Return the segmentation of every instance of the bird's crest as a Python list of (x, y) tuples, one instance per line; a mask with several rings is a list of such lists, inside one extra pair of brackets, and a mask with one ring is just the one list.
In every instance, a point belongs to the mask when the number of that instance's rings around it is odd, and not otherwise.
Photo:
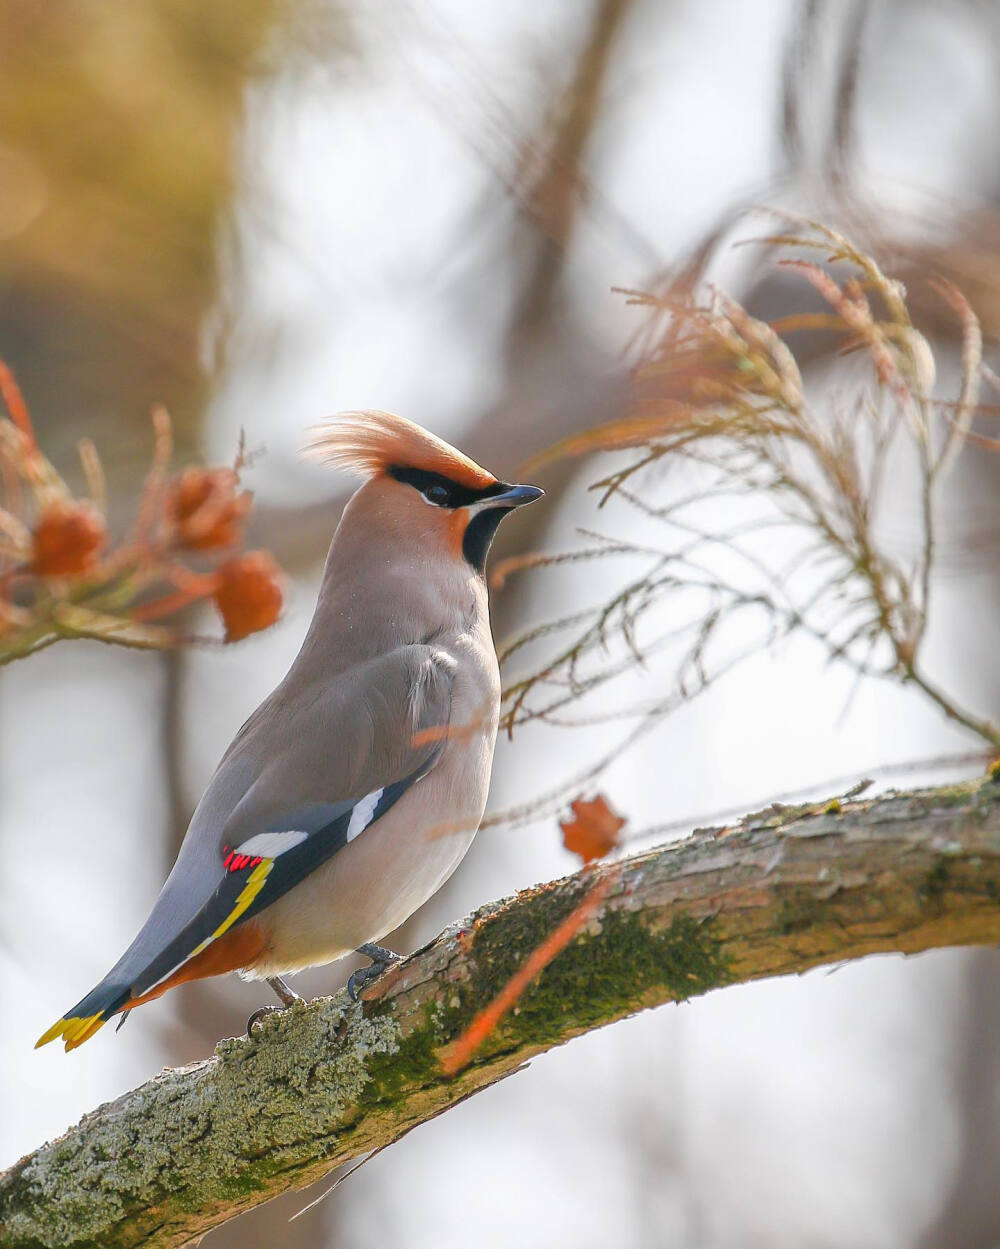
[(373, 476), (393, 468), (415, 468), (440, 474), (456, 482), (476, 489), (495, 484), (496, 478), (471, 459), (446, 442), (415, 423), (388, 412), (369, 410), (345, 412), (311, 429), (304, 453), (310, 459), (335, 465), (365, 476)]

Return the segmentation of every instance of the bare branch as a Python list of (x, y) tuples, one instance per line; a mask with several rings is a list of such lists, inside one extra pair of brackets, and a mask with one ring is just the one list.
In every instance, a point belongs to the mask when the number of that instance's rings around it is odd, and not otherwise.
[[(630, 302), (647, 310), (651, 327), (634, 371), (634, 404), (623, 416), (560, 441), (533, 462), (612, 451), (618, 454), (613, 470), (591, 484), (601, 507), (627, 507), (658, 522), (657, 551), (606, 543), (606, 555), (648, 556), (644, 568), (630, 565), (602, 602), (550, 625), (536, 624), (501, 653), (504, 663), (535, 642), (505, 683), (504, 726), (542, 719), (643, 663), (660, 644), (647, 636), (659, 610), (689, 621), (689, 645), (672, 647), (673, 686), (698, 692), (706, 683), (687, 679), (722, 667), (734, 619), (748, 604), (764, 609), (755, 644), (760, 650), (787, 633), (800, 632), (819, 642), (828, 657), (859, 673), (912, 684), (956, 722), (1000, 748), (1000, 725), (966, 708), (924, 675), (921, 662), (937, 559), (940, 481), (966, 441), (984, 445), (972, 422), (986, 414), (978, 402), (984, 342), (974, 310), (954, 287), (939, 280), (935, 288), (959, 321), (963, 339), (961, 385), (953, 402), (935, 400), (934, 349), (910, 318), (905, 287), (840, 231), (777, 212), (782, 228), (762, 241), (787, 254), (776, 262), (808, 284), (829, 310), (783, 317), (777, 326), (761, 322), (728, 296), (705, 285), (650, 294), (625, 292)], [(839, 336), (841, 353), (854, 356), (845, 395), (831, 399), (829, 377), (818, 396), (807, 384), (786, 335), (816, 327)], [(903, 496), (921, 517), (902, 543), (889, 541), (885, 521)], [(542, 575), (549, 565), (594, 557), (591, 547), (521, 562), (524, 572)], [(884, 487), (891, 459), (897, 482), (890, 500)], [(646, 703), (634, 714), (656, 714)], [(601, 698), (598, 717), (611, 705)]]

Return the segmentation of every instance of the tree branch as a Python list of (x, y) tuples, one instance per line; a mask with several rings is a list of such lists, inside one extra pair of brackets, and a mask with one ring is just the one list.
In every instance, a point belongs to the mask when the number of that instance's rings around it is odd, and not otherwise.
[[(6, 1249), (177, 1246), (287, 1189), (303, 1187), (342, 1163), (383, 1145), (523, 1066), (534, 1055), (638, 1010), (738, 983), (879, 952), (915, 953), (932, 947), (1000, 943), (1000, 782), (987, 780), (845, 804), (769, 808), (725, 829), (703, 829), (681, 842), (585, 870), (483, 908), (389, 972), (356, 1006), (342, 993), (268, 1018), (252, 1038), (221, 1041), (213, 1058), (158, 1075), (151, 1082), (86, 1116), (80, 1124), (0, 1175), (0, 1244)], [(471, 1065), (451, 1080), (441, 1074), (438, 1056), (600, 878), (609, 889), (593, 918), (499, 1025)]]

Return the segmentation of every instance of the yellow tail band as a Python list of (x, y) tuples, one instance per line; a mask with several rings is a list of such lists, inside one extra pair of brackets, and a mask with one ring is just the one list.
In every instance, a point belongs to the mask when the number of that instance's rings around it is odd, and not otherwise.
[(36, 1049), (58, 1038), (64, 1039), (66, 1052), (82, 1044), (97, 1032), (106, 1021), (102, 1012), (96, 1014), (88, 1017), (71, 1017), (61, 1019), (39, 1038), (35, 1045)]
[[(274, 864), (274, 859), (264, 857), (249, 876), (230, 913), (211, 935), (199, 944), (187, 957), (184, 962), (200, 953), (229, 929), (248, 909), (262, 889)], [(64, 1039), (66, 1051), (76, 1048), (92, 1037), (107, 1021), (102, 1011), (88, 1017), (64, 1017), (57, 1022), (36, 1041), (35, 1049), (59, 1038)]]

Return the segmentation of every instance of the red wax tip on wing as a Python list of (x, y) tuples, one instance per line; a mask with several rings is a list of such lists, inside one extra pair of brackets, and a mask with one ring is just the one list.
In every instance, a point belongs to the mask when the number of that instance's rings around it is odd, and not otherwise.
[(238, 872), (248, 867), (255, 868), (263, 862), (263, 856), (252, 856), (245, 854), (241, 854), (232, 849), (226, 856), (223, 862), (224, 868), (230, 872)]

